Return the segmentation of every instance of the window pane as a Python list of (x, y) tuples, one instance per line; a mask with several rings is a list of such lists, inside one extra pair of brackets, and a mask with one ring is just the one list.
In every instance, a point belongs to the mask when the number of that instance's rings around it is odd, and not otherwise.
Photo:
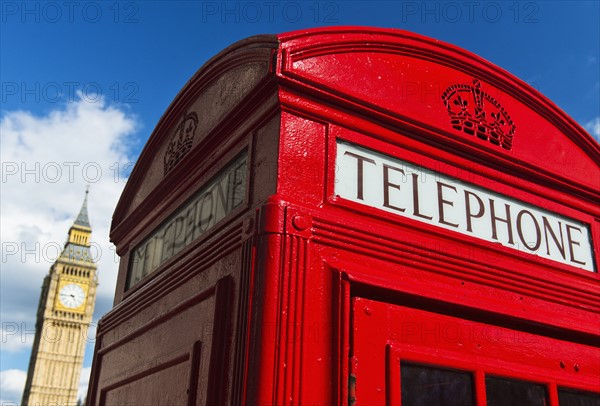
[(411, 405), (420, 406), (424, 405), (431, 406), (465, 406), (474, 405), (473, 388), (472, 377), (470, 373), (436, 368), (419, 365), (401, 363), (401, 387), (402, 405), (407, 406)]
[(559, 398), (559, 406), (600, 406), (600, 394), (589, 392), (580, 391), (564, 388), (559, 388), (558, 392)]
[(546, 388), (545, 385), (510, 379), (486, 376), (486, 394), (488, 406), (544, 406), (548, 404)]

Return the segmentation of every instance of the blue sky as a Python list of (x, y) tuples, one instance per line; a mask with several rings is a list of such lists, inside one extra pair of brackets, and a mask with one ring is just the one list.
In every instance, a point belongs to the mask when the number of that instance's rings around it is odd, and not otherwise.
[[(496, 64), (538, 89), (597, 138), (600, 113), (600, 2), (475, 1), (437, 2), (405, 1), (263, 1), (239, 2), (205, 1), (109, 1), (0, 2), (0, 53), (2, 169), (2, 259), (0, 277), (2, 340), (0, 351), (1, 388), (0, 401), (19, 401), (33, 337), (34, 316), (42, 280), (53, 260), (52, 247), (63, 245), (69, 227), (81, 205), (86, 183), (90, 183), (90, 217), (99, 249), (100, 289), (95, 312), (95, 321), (111, 307), (118, 261), (108, 241), (110, 218), (128, 172), (161, 115), (184, 84), (205, 61), (230, 44), (251, 35), (282, 32), (320, 26), (355, 25), (397, 28), (411, 31), (459, 46)], [(82, 388), (86, 386), (94, 340), (89, 338)]]
[[(205, 61), (231, 43), (248, 36), (263, 33), (275, 33), (323, 25), (366, 25), (406, 29), (462, 47), (487, 59), (533, 85), (579, 122), (589, 121), (599, 115), (598, 63), (599, 53), (598, 2), (421, 2), (404, 1), (290, 2), (201, 2), (189, 1), (165, 3), (158, 1), (128, 2), (75, 2), (77, 6), (64, 2), (18, 2), (2, 1), (1, 59), (3, 110), (25, 109), (37, 113), (42, 113), (69, 99), (69, 89), (80, 89), (92, 92), (98, 89), (112, 102), (127, 103), (145, 126), (139, 135), (142, 143), (177, 92)], [(18, 84), (16, 94), (12, 82)], [(56, 96), (58, 90), (65, 94)]]

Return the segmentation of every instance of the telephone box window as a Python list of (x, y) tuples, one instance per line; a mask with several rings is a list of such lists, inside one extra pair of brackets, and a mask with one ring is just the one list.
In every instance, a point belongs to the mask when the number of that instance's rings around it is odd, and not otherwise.
[(496, 377), (486, 376), (486, 394), (488, 406), (510, 406), (517, 405), (540, 406), (544, 406), (548, 404), (548, 398), (545, 385), (518, 380)]
[(413, 364), (401, 363), (401, 397), (403, 406), (412, 405), (416, 406), (421, 405), (438, 406), (466, 406), (475, 404), (474, 397), (472, 374), (466, 372)]
[(575, 390), (566, 388), (558, 388), (559, 406), (600, 406), (600, 394), (590, 392), (580, 391)]

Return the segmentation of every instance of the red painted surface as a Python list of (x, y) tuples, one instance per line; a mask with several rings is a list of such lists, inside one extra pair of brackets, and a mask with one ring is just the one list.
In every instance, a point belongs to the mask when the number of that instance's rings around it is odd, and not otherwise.
[(557, 386), (583, 390), (597, 389), (600, 366), (597, 361), (600, 356), (598, 347), (584, 345), (466, 319), (355, 297), (353, 304), (354, 357), (357, 361), (354, 372), (360, 385), (357, 389), (361, 403), (368, 404), (390, 404), (401, 404), (400, 364), (406, 362), (464, 371), (473, 375), (475, 386), (475, 396), (481, 404), (486, 404), (485, 375), (506, 377), (547, 385), (551, 405), (557, 403)]
[[(510, 74), (459, 48), (402, 31), (365, 28), (327, 28), (247, 39), (227, 49), (203, 66), (174, 100), (149, 139), (115, 211), (111, 235), (122, 258), (114, 309), (100, 320), (88, 404), (120, 404), (142, 399), (154, 404), (347, 404), (350, 396), (360, 404), (400, 404), (400, 364), (403, 360), (470, 371), (474, 375), (477, 404), (486, 404), (485, 377), (489, 373), (540, 383), (547, 386), (550, 405), (557, 405), (559, 386), (600, 393), (600, 280), (597, 270), (600, 235), (600, 197), (598, 177), (599, 147), (587, 133), (546, 98)], [(338, 141), (349, 142), (588, 225), (592, 241), (595, 273), (354, 202), (336, 195), (336, 150)], [(133, 251), (216, 178), (239, 154), (247, 154), (247, 182), (244, 202), (131, 287), (126, 284)], [(447, 91), (455, 85), (476, 87), (486, 95), (481, 133), (470, 134), (450, 120), (457, 112), (443, 102)], [(505, 114), (501, 127), (510, 142), (500, 143), (484, 126), (493, 122), (492, 114)], [(179, 126), (192, 111), (199, 117), (196, 126)], [(471, 109), (478, 102), (473, 98), (467, 100)], [(182, 147), (190, 134), (190, 148)], [(469, 338), (473, 329), (481, 335)]]

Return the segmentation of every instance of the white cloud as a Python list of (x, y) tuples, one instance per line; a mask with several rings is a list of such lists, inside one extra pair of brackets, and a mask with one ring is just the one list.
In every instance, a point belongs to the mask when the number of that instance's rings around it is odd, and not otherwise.
[(8, 370), (0, 371), (0, 404), (5, 405), (20, 404), (25, 383), (26, 377), (26, 372), (18, 369), (10, 369)]
[(584, 128), (592, 135), (597, 142), (600, 142), (600, 117), (597, 117), (584, 124)]
[[(1, 318), (3, 335), (0, 355), (22, 351), (31, 346), (38, 300), (43, 279), (65, 243), (68, 231), (80, 209), (83, 201), (86, 184), (90, 185), (88, 212), (93, 231), (92, 242), (96, 248), (99, 282), (96, 315), (101, 315), (108, 311), (113, 298), (119, 261), (108, 238), (112, 214), (125, 183), (122, 171), (130, 167), (132, 158), (128, 149), (138, 125), (135, 117), (126, 110), (108, 104), (103, 101), (91, 102), (80, 97), (77, 101), (61, 106), (40, 117), (25, 111), (4, 112), (0, 121), (1, 149), (0, 238), (2, 246), (0, 281)], [(29, 360), (26, 352), (19, 367), (26, 369)], [(11, 334), (15, 327), (19, 330), (19, 334)]]

